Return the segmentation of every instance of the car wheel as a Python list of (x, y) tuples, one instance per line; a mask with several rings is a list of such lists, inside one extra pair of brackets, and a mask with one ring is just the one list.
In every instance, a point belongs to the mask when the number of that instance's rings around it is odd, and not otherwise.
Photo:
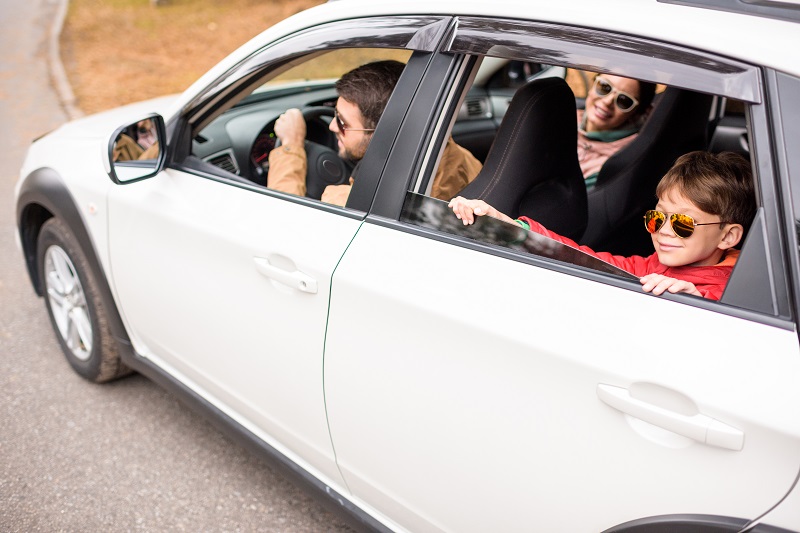
[(105, 382), (132, 372), (121, 361), (117, 344), (111, 334), (105, 309), (100, 297), (96, 282), (85, 255), (67, 226), (60, 219), (52, 218), (44, 224), (38, 237), (37, 262), (40, 278), (43, 283), (44, 297), (52, 325), (65, 356), (75, 371), (87, 380), (98, 383)]

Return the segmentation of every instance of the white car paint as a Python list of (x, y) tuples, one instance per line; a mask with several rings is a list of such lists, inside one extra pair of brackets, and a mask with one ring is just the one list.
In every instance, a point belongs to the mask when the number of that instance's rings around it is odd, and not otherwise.
[[(606, 29), (674, 43), (800, 74), (796, 24), (758, 18), (759, 31), (771, 39), (742, 39), (753, 27), (752, 17), (659, 3), (652, 0), (498, 1), (385, 2), (341, 0), (306, 11), (271, 28), (241, 47), (180, 95), (127, 106), (65, 125), (31, 147), (20, 176), (48, 166), (58, 170), (79, 208), (136, 351), (391, 529), (417, 531), (601, 530), (642, 516), (691, 512), (753, 518), (765, 512), (791, 490), (800, 469), (800, 357), (796, 330), (659, 298), (362, 221), (364, 216), (233, 185), (170, 168), (150, 180), (118, 186), (105, 173), (109, 138), (117, 128), (152, 112), (173, 120), (212, 82), (255, 52), (288, 35), (326, 22), (366, 16), (428, 13), (501, 16)], [(599, 398), (597, 390), (629, 391), (640, 400), (688, 418), (701, 414), (744, 435), (740, 450), (736, 434), (719, 445), (676, 434), (621, 413)], [(800, 529), (800, 497), (797, 489), (767, 517), (770, 524)], [(309, 283), (300, 290), (289, 286), (296, 278)]]
[[(169, 169), (157, 177), (113, 189), (109, 196), (109, 218), (111, 273), (129, 334), (138, 354), (168, 366), (197, 386), (197, 390), (227, 412), (234, 412), (325, 476), (331, 485), (341, 486), (328, 431), (323, 398), (322, 364), (331, 274), (361, 223), (358, 218), (345, 217)], [(317, 293), (302, 292), (264, 275), (258, 263), (266, 260), (286, 272), (301, 272), (317, 283)]]
[[(334, 278), (325, 365), (326, 396), (333, 440), (342, 473), (353, 492), (388, 515), (404, 517), (399, 522), (410, 531), (527, 531), (531, 526), (542, 531), (599, 531), (635, 518), (685, 512), (754, 516), (766, 511), (790, 489), (800, 468), (800, 401), (800, 354), (796, 333), (628, 291), (367, 224), (352, 243)], [(633, 390), (640, 399), (669, 411), (708, 416), (744, 432), (744, 446), (739, 452), (702, 443), (628, 417), (602, 402), (596, 394), (599, 383)], [(761, 490), (743, 490), (738, 480)]]

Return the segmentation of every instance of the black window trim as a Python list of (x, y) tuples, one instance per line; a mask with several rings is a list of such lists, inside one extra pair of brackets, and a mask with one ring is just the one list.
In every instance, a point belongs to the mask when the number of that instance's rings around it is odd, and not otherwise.
[(781, 219), (783, 223), (779, 225), (785, 245), (791, 300), (789, 304), (795, 312), (795, 316), (800, 318), (800, 246), (800, 222), (798, 218), (800, 214), (796, 208), (800, 201), (800, 162), (800, 154), (794, 148), (794, 144), (800, 137), (800, 131), (795, 113), (800, 107), (800, 98), (797, 91), (800, 86), (800, 78), (767, 68), (765, 75), (767, 82), (771, 123), (772, 129), (775, 133), (775, 144), (773, 148), (776, 171), (778, 178), (777, 188), (781, 192), (780, 197)]
[[(749, 291), (771, 291), (775, 315), (789, 320), (793, 315), (790, 304), (790, 286), (787, 275), (789, 264), (783, 244), (782, 212), (780, 191), (777, 185), (779, 173), (775, 163), (777, 155), (772, 140), (772, 132), (775, 131), (769, 105), (749, 105), (746, 114), (753, 174), (757, 178), (756, 191), (759, 203), (759, 211), (758, 222), (763, 225), (765, 259), (767, 263), (769, 286), (740, 286), (741, 293), (733, 296), (738, 305), (743, 305)], [(729, 283), (734, 282), (734, 277), (741, 276), (740, 268), (736, 267)], [(774, 95), (769, 95), (769, 104), (774, 106)], [(740, 259), (746, 259), (744, 253), (751, 249), (743, 247), (743, 253)], [(723, 300), (728, 295), (726, 290)]]
[[(425, 152), (419, 168), (425, 171), (415, 173), (416, 177), (412, 185), (411, 190), (418, 193), (431, 190), (433, 174), (437, 167), (444, 151), (445, 142), (451, 133), (455, 122), (458, 117), (458, 113), (453, 113), (448, 117), (448, 113), (441, 113), (432, 131), (431, 138), (434, 142), (428, 143), (428, 148)], [(473, 56), (465, 56), (459, 55), (450, 76), (451, 82), (451, 89), (442, 103), (442, 109), (460, 109), (463, 101), (467, 96), (467, 89), (471, 84), (477, 72), (475, 66), (477, 58)]]

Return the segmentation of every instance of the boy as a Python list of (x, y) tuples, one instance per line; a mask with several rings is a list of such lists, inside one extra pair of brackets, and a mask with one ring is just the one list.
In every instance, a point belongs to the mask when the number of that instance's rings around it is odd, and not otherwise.
[(456, 197), (449, 204), (458, 218), (466, 225), (474, 223), (474, 216), (486, 215), (508, 222), (515, 222), (528, 229), (578, 249), (640, 277), (644, 291), (659, 295), (665, 292), (690, 294), (716, 300), (721, 297), (739, 253), (734, 247), (741, 241), (753, 219), (756, 209), (754, 190), (749, 162), (739, 155), (731, 152), (716, 154), (698, 151), (681, 156), (661, 180), (656, 190), (658, 202), (655, 208), (645, 214), (645, 228), (652, 236), (655, 253), (648, 257), (634, 256), (628, 257), (616, 256), (606, 252), (596, 252), (571, 240), (551, 232), (530, 218), (523, 216), (514, 221), (481, 200), (472, 200)]

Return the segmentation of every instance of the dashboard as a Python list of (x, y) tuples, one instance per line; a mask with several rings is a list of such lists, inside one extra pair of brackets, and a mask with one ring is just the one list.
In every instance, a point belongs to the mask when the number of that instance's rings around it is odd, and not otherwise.
[[(235, 174), (259, 185), (266, 185), (266, 177), (269, 166), (268, 159), (269, 152), (275, 147), (277, 139), (273, 131), (275, 122), (282, 113), (290, 108), (327, 107), (334, 108), (337, 96), (332, 84), (327, 87), (299, 90), (255, 93), (218, 117), (202, 130), (196, 134), (192, 141), (192, 154), (202, 160), (228, 172)], [(331, 119), (323, 116), (307, 121), (307, 140), (336, 150), (336, 136), (327, 129)]]
[[(271, 150), (275, 148), (277, 139), (273, 131), (275, 122), (282, 113), (291, 108), (307, 109), (313, 107), (335, 107), (337, 96), (334, 85), (328, 85), (259, 92), (250, 95), (241, 102), (215, 119), (194, 137), (192, 143), (192, 154), (207, 163), (259, 185), (266, 186), (266, 178), (269, 167), (268, 157)], [(505, 91), (502, 95), (492, 96), (483, 88), (473, 87), (463, 103), (452, 133), (456, 142), (469, 150), (482, 162), (485, 158), (513, 91)], [(307, 140), (337, 151), (336, 137), (328, 128), (332, 117), (318, 116), (307, 120)]]

